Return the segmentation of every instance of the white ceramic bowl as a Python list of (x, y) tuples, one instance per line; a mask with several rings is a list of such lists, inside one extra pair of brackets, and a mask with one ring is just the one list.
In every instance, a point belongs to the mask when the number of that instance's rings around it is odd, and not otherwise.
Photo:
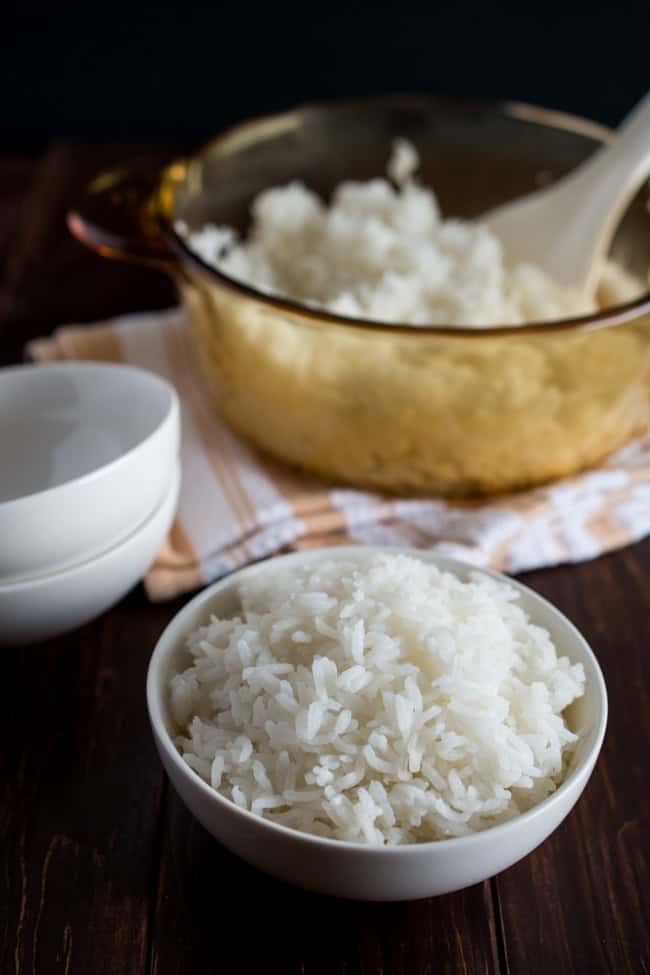
[[(586, 693), (568, 712), (571, 725), (585, 730), (567, 777), (555, 793), (530, 810), (504, 824), (465, 837), (405, 846), (371, 847), (310, 836), (270, 822), (240, 808), (214, 791), (183, 762), (172, 740), (174, 729), (168, 709), (168, 680), (182, 659), (184, 638), (212, 613), (228, 614), (237, 609), (236, 586), (248, 573), (273, 572), (278, 563), (314, 563), (324, 559), (360, 557), (381, 549), (343, 547), (285, 556), (248, 568), (211, 587), (194, 599), (174, 618), (163, 633), (150, 660), (147, 684), (147, 703), (156, 744), (164, 766), (179, 796), (204, 827), (227, 847), (253, 865), (281, 879), (321, 893), (357, 899), (398, 900), (421, 898), (451, 892), (481, 881), (512, 865), (540, 844), (568, 814), (585, 787), (601, 747), (607, 721), (607, 696), (602, 674), (592, 651), (574, 626), (549, 603), (519, 583), (507, 580), (521, 592), (521, 603), (534, 621), (550, 631), (561, 654), (585, 665)], [(465, 577), (472, 567), (430, 553), (399, 549)], [(495, 578), (505, 578), (495, 573), (486, 573)]]
[(93, 559), (63, 571), (7, 585), (0, 585), (0, 646), (10, 646), (43, 640), (74, 629), (99, 615), (115, 603), (142, 578), (155, 556), (170, 528), (177, 506), (180, 482), (180, 468), (177, 461), (170, 477), (164, 497), (152, 515), (124, 541)]
[(42, 365), (26, 365), (0, 370), (0, 585), (60, 570), (91, 558), (128, 537), (152, 513), (165, 494), (179, 450), (180, 427), (178, 398), (172, 386), (153, 374), (130, 366), (102, 363), (73, 362)]

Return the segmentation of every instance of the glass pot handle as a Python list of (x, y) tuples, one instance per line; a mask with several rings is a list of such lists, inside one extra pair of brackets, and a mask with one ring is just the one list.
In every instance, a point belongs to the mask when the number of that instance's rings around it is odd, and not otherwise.
[(67, 213), (67, 225), (72, 234), (81, 242), (103, 256), (150, 265), (169, 270), (177, 265), (176, 257), (164, 237), (152, 203), (153, 195), (161, 173), (150, 165), (112, 170), (99, 175), (89, 185), (78, 205)]

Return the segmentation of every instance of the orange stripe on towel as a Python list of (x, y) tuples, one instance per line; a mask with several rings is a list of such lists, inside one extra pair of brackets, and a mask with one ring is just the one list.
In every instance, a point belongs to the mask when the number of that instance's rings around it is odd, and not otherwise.
[(95, 325), (87, 327), (71, 326), (57, 329), (50, 338), (34, 340), (27, 347), (26, 352), (29, 358), (39, 362), (74, 360), (104, 361), (118, 363), (125, 362), (124, 353), (117, 330), (113, 325)]

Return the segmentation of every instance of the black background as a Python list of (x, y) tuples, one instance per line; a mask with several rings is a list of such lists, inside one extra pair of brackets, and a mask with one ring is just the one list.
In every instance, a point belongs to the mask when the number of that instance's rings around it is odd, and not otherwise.
[(162, 140), (209, 135), (234, 120), (316, 98), (393, 91), (427, 91), (457, 95), (519, 99), (571, 111), (614, 125), (650, 86), (650, 3), (591, 4), (553, 9), (542, 5), (430, 4), (412, 7), (402, 4), (261, 4), (241, 3), (99, 4), (37, 7), (13, 4), (5, 13), (1, 29), (0, 86), (2, 132), (0, 142), (5, 148), (40, 143), (53, 136), (94, 140), (133, 138)]

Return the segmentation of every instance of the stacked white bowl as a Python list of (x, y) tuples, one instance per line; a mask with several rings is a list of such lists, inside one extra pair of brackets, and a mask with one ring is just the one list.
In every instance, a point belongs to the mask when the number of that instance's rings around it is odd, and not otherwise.
[(71, 362), (42, 365), (26, 365), (0, 370), (0, 644), (4, 646), (41, 640), (70, 630), (97, 616), (123, 596), (146, 572), (171, 526), (177, 505), (180, 479), (179, 451), (180, 433), (179, 403), (174, 388), (156, 375), (130, 366), (104, 363)]

